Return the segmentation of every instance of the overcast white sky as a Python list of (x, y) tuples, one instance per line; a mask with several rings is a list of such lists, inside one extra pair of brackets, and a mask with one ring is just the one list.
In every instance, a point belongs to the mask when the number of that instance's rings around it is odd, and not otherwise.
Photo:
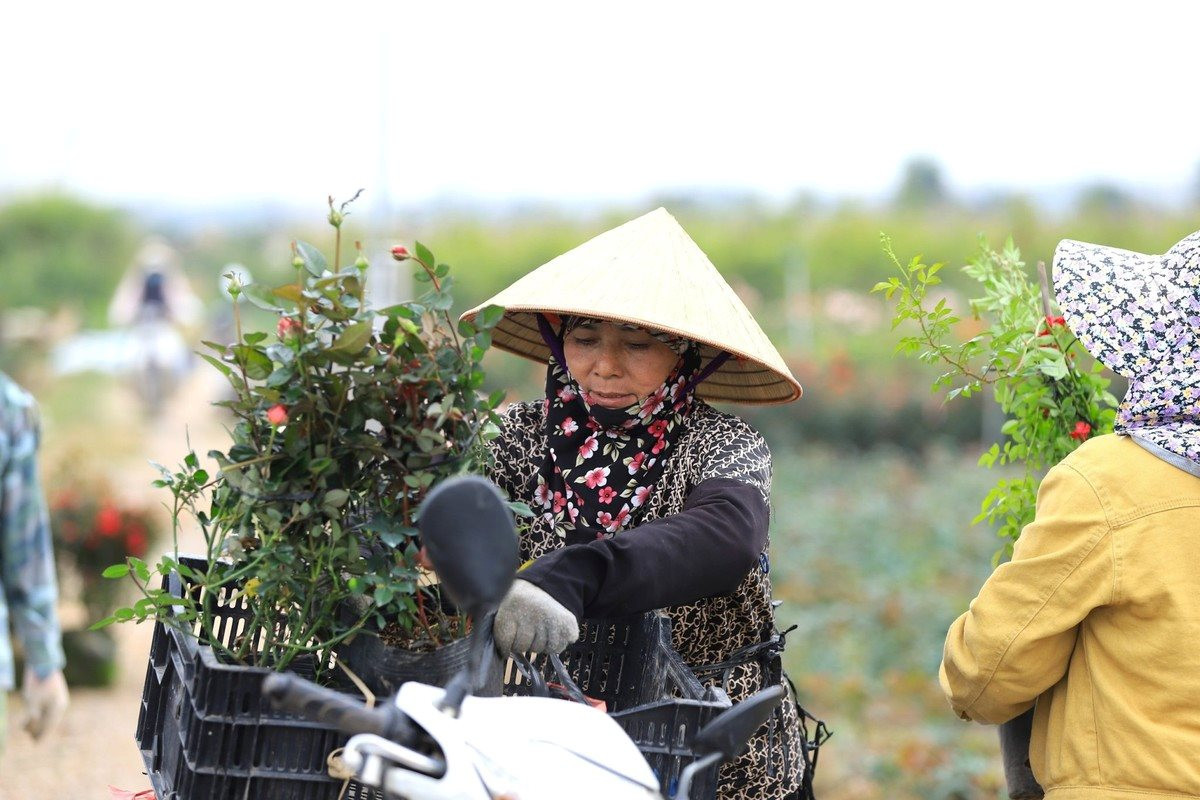
[(903, 162), (914, 153), (933, 156), (956, 188), (1003, 187), (1033, 191), (1100, 178), (1179, 193), (1195, 183), (1200, 157), (1199, 57), (1200, 4), (1172, 2), (773, 2), (432, 2), (80, 2), (44, 1), (8, 6), (0, 42), (0, 194), (54, 185), (109, 201), (205, 206), (261, 200), (303, 205), (365, 186), (372, 197), (407, 205), (432, 198), (588, 200), (633, 199), (652, 191), (703, 188), (748, 189), (781, 199), (803, 188), (830, 194), (878, 195), (894, 185)]

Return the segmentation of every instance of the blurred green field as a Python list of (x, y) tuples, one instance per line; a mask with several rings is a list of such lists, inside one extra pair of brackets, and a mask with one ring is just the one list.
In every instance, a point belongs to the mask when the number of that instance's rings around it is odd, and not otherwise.
[(968, 526), (988, 485), (997, 476), (975, 466), (972, 454), (933, 448), (924, 454), (888, 449), (861, 455), (818, 448), (775, 450), (772, 541), (772, 573), (781, 627), (799, 626), (789, 635), (785, 663), (807, 708), (836, 732), (820, 756), (817, 785), (821, 799), (878, 798), (941, 800), (997, 797), (1002, 778), (995, 730), (959, 721), (950, 711), (935, 681), (943, 640), (950, 622), (963, 611), (990, 570), (990, 559), (999, 542), (984, 528)]

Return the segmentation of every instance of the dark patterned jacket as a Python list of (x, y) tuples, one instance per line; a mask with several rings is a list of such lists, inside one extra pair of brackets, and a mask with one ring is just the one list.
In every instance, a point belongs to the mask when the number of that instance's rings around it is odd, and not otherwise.
[[(521, 560), (538, 559), (520, 575), (549, 593), (579, 617), (621, 616), (661, 608), (672, 618), (673, 646), (707, 683), (722, 686), (734, 703), (782, 677), (776, 658), (738, 658), (738, 651), (769, 640), (775, 630), (767, 559), (771, 465), (770, 451), (760, 434), (740, 419), (697, 400), (650, 499), (639, 510), (635, 526), (612, 537), (563, 547), (567, 543), (545, 525), (521, 533)], [(721, 769), (720, 798), (782, 798), (796, 791), (800, 776), (797, 711), (790, 695), (781, 712), (756, 734), (747, 753)], [(505, 411), (500, 435), (491, 442), (494, 481), (513, 499), (533, 504), (539, 469), (547, 451), (543, 402), (513, 404)], [(733, 665), (709, 669), (732, 660)]]

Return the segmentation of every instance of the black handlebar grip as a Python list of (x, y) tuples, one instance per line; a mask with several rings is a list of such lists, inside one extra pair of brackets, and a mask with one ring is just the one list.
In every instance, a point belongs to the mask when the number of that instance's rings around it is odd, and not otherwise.
[(374, 708), (367, 708), (365, 704), (345, 694), (320, 686), (289, 673), (275, 673), (264, 678), (262, 690), (264, 695), (274, 707), (290, 712), (302, 718), (331, 725), (345, 734), (372, 733), (402, 744), (411, 744), (415, 738), (410, 720), (399, 709), (387, 702)]

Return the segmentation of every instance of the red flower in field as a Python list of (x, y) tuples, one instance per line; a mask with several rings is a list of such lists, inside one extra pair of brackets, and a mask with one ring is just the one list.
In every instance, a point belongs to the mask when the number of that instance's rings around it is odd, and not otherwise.
[(286, 424), (289, 418), (287, 408), (281, 404), (276, 404), (267, 411), (267, 418), (270, 423), (277, 426)]
[(392, 258), (398, 261), (403, 261), (409, 259), (411, 256), (406, 247), (398, 245), (391, 249)]
[(283, 341), (287, 341), (299, 335), (300, 331), (302, 330), (302, 326), (299, 321), (289, 317), (281, 317), (277, 324), (277, 334), (279, 339)]
[(1082, 421), (1077, 421), (1071, 433), (1069, 434), (1071, 438), (1076, 439), (1082, 442), (1090, 436), (1092, 429), (1089, 423)]
[(97, 533), (102, 536), (108, 538), (115, 536), (120, 532), (121, 526), (121, 514), (115, 507), (108, 505), (104, 505), (98, 512), (94, 522), (94, 526)]

